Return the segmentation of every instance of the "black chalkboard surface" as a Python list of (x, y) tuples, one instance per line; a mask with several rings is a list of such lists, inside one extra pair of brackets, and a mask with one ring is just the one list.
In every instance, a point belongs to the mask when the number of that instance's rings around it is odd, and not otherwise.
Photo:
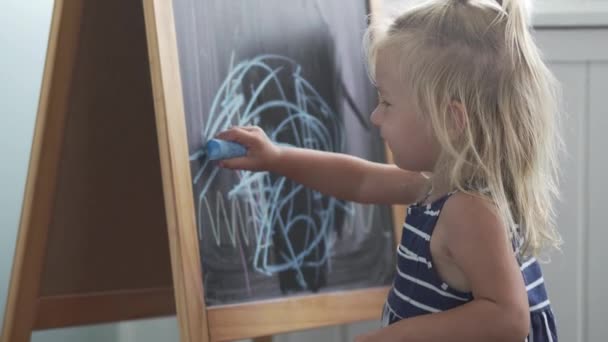
[(368, 119), (376, 99), (365, 70), (361, 42), (366, 25), (367, 5), (365, 1), (323, 0), (173, 0), (192, 179), (206, 306), (237, 303), (299, 294), (357, 289), (387, 285), (392, 281), (394, 237), (390, 206), (365, 205), (338, 200), (313, 191), (274, 173), (223, 170), (200, 156), (204, 142), (233, 125), (260, 125), (274, 142), (315, 149), (347, 153), (375, 161), (385, 161), (384, 145)]

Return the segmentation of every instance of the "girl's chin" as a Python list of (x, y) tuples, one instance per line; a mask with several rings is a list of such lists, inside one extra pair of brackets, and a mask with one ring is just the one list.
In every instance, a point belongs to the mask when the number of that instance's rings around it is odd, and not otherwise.
[(398, 158), (393, 155), (394, 164), (400, 168), (404, 170), (412, 171), (415, 172), (419, 172), (429, 174), (431, 174), (431, 171), (427, 170), (427, 168), (421, 166), (414, 163), (413, 164), (411, 160), (408, 160), (408, 162), (403, 161), (402, 159)]
[(400, 168), (406, 170), (412, 171), (416, 171), (414, 165), (413, 166), (411, 162), (405, 162), (398, 158), (395, 158), (394, 156), (394, 164)]

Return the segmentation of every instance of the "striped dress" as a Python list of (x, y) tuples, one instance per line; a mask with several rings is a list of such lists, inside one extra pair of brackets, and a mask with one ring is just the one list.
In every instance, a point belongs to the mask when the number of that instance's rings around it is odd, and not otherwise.
[[(428, 204), (415, 203), (408, 208), (408, 214), (404, 223), (401, 241), (397, 249), (397, 263), (395, 279), (384, 306), (382, 317), (382, 325), (386, 326), (403, 319), (425, 314), (438, 312), (451, 309), (473, 300), (472, 292), (462, 292), (451, 287), (443, 281), (435, 271), (432, 261), (430, 249), (430, 239), (442, 208), (446, 200), (455, 192), (450, 192)], [(554, 315), (551, 309), (539, 263), (533, 258), (519, 262), (522, 275), (525, 281), (528, 296), (530, 312), (530, 333), (526, 340), (530, 342), (551, 341), (558, 341)]]

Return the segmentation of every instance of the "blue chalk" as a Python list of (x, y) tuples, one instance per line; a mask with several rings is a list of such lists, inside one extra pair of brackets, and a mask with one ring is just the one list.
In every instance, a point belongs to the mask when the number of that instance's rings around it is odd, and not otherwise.
[(238, 143), (224, 140), (216, 139), (212, 139), (207, 142), (206, 146), (207, 156), (209, 160), (220, 160), (227, 159), (244, 156), (248, 153), (246, 147)]

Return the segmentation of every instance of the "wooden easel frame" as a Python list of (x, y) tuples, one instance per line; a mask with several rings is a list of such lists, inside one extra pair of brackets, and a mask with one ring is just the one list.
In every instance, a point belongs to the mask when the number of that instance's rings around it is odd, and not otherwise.
[[(381, 287), (337, 293), (293, 297), (243, 304), (205, 308), (201, 275), (184, 273), (184, 265), (200, 267), (186, 136), (186, 130), (172, 0), (145, 0), (141, 3), (115, 0), (56, 0), (54, 9), (19, 232), (1, 342), (28, 342), (33, 330), (177, 314), (182, 342), (227, 340), (265, 336), (292, 331), (378, 318), (389, 287)], [(404, 207), (394, 207), (396, 239), (399, 235)], [(116, 225), (101, 225), (92, 217), (115, 216)], [(100, 205), (86, 203), (88, 191), (100, 196)], [(138, 187), (120, 171), (130, 175), (142, 174)], [(152, 275), (141, 271), (148, 263), (158, 267)], [(132, 186), (136, 188), (135, 195), (124, 191)], [(120, 238), (119, 244), (112, 237)]]
[(155, 123), (142, 2), (111, 0), (55, 0), (48, 46), (17, 243), (2, 335), (2, 342), (28, 342), (34, 330), (170, 315), (175, 314), (175, 306)]

